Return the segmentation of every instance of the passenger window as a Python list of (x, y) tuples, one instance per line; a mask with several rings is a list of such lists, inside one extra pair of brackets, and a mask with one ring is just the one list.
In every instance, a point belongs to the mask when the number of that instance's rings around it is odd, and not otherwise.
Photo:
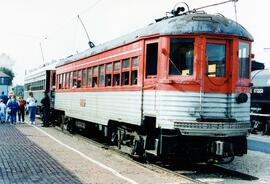
[(70, 77), (69, 81), (70, 79), (70, 83), (69, 87), (71, 88), (72, 86), (73, 76), (73, 72), (70, 72)]
[(93, 77), (92, 81), (92, 85), (93, 87), (97, 87), (97, 77)]
[(62, 74), (63, 76), (63, 83), (62, 88), (65, 88), (65, 80), (66, 74)]
[(93, 87), (97, 87), (98, 81), (98, 72), (99, 74), (98, 66), (95, 66), (93, 69), (92, 85)]
[(137, 70), (133, 71), (132, 70), (132, 75), (131, 78), (132, 76), (131, 81), (132, 85), (137, 85)]
[(122, 62), (122, 69), (126, 69), (129, 68), (130, 64), (129, 59), (124, 59)]
[(248, 79), (250, 74), (249, 75), (250, 71), (250, 50), (249, 45), (248, 43), (240, 42), (239, 45), (238, 67), (238, 74), (239, 78), (244, 78)]
[(157, 69), (158, 53), (158, 43), (153, 43), (151, 44), (147, 44), (146, 55), (146, 77), (151, 76), (157, 75)]
[(109, 72), (113, 71), (112, 70), (112, 63), (108, 63), (110, 64), (106, 64), (106, 73)]
[(58, 89), (61, 89), (62, 87), (62, 74), (59, 74), (58, 77)]
[(88, 68), (87, 72), (88, 70), (87, 79), (87, 86), (90, 87), (91, 87), (91, 82), (92, 72), (92, 68)]
[(111, 81), (112, 75), (110, 74), (106, 74), (106, 81), (105, 86), (111, 86)]
[(86, 69), (83, 69), (82, 82), (82, 86), (86, 86), (86, 77), (87, 73)]
[(193, 75), (194, 52), (194, 39), (186, 39), (172, 38), (170, 41), (170, 49), (169, 68), (169, 75), (173, 75), (188, 76)]
[(74, 71), (73, 74), (73, 88), (76, 88), (77, 86), (77, 71)]
[(119, 71), (120, 69), (120, 61), (118, 61), (114, 63), (114, 71)]
[(122, 72), (122, 85), (129, 85), (129, 71), (125, 72)]
[(107, 65), (106, 63), (106, 73), (105, 82), (105, 86), (111, 86), (112, 82), (112, 73), (111, 75), (112, 69), (112, 63), (108, 63)]
[(99, 86), (104, 86), (104, 65), (100, 65), (99, 68)]
[(138, 65), (138, 57), (133, 57), (132, 60), (132, 67), (137, 67)]
[(115, 86), (119, 86), (120, 84), (120, 74), (114, 74), (113, 79), (113, 85)]
[(68, 81), (69, 83), (68, 77), (69, 73), (66, 73), (65, 76), (65, 87), (67, 90), (68, 86)]
[(207, 75), (210, 77), (225, 77), (226, 67), (226, 45), (224, 44), (218, 44), (208, 43), (206, 48), (207, 62)]

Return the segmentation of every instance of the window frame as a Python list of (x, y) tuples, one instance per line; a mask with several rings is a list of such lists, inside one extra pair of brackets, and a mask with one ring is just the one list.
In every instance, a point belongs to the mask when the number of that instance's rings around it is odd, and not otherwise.
[[(237, 54), (238, 52), (237, 57), (237, 62), (238, 66), (237, 71), (238, 71), (237, 73), (238, 79), (245, 80), (250, 80), (251, 76), (251, 66), (252, 68), (251, 64), (252, 66), (251, 59), (252, 61), (251, 54), (251, 42), (249, 41), (239, 39), (238, 41), (238, 45), (237, 48), (238, 46)], [(239, 74), (239, 47), (241, 42), (247, 44), (249, 47), (249, 65), (248, 74), (248, 78), (240, 77)]]
[[(214, 78), (226, 78), (228, 77), (228, 73), (229, 67), (228, 65), (231, 63), (228, 62), (229, 58), (228, 55), (229, 51), (229, 47), (226, 40), (214, 40), (208, 39), (205, 44), (205, 56), (206, 60), (205, 67), (206, 67), (205, 69), (207, 77)], [(225, 45), (225, 65), (224, 76), (218, 77), (216, 76), (212, 77), (214, 76), (209, 76), (208, 73), (208, 68), (207, 51), (207, 44), (214, 44)]]

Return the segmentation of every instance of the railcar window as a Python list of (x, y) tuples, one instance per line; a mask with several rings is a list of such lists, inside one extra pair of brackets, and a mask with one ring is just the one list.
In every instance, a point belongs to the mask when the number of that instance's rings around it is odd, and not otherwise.
[(122, 85), (129, 85), (129, 71), (125, 72), (122, 72)]
[(65, 88), (65, 84), (66, 74), (64, 72), (63, 77), (63, 83), (62, 88)]
[(172, 38), (170, 41), (170, 49), (169, 68), (169, 75), (177, 75), (186, 76), (193, 75), (194, 55), (194, 39), (184, 39)]
[(207, 60), (207, 73), (209, 77), (225, 77), (226, 67), (226, 48), (225, 44), (220, 44), (208, 43), (207, 46), (206, 50)]
[(105, 81), (105, 86), (111, 86), (111, 81), (112, 75), (110, 74), (106, 74), (106, 80), (105, 78), (106, 83)]
[(158, 43), (150, 43), (152, 44), (147, 44), (147, 48), (146, 51), (147, 49), (146, 58), (146, 77), (150, 76), (157, 75), (157, 69), (158, 53)]
[(99, 68), (99, 86), (104, 86), (104, 65), (100, 65)]
[(77, 71), (74, 71), (73, 74), (73, 88), (76, 88), (77, 86)]
[(93, 77), (92, 81), (92, 85), (93, 87), (97, 87), (97, 77)]
[(129, 58), (127, 59), (122, 60), (122, 68), (124, 69), (129, 68), (130, 65)]
[(113, 85), (115, 86), (119, 86), (120, 84), (120, 74), (114, 74), (113, 79)]
[(87, 77), (88, 75), (87, 80), (87, 86), (90, 87), (91, 87), (91, 82), (92, 72), (92, 68), (88, 68), (88, 73)]
[(87, 78), (86, 77), (87, 73), (86, 69), (83, 69), (82, 83), (82, 86), (86, 86), (86, 82)]
[(137, 70), (133, 71), (132, 72), (131, 77), (131, 81), (132, 85), (137, 85)]
[(62, 74), (57, 75), (59, 76), (58, 79), (59, 79), (58, 83), (59, 89), (62, 89)]
[(118, 61), (114, 63), (114, 71), (119, 71), (120, 69), (120, 61)]
[(73, 72), (70, 72), (70, 83), (69, 87), (72, 88), (73, 75)]
[(132, 67), (137, 67), (138, 65), (138, 57), (133, 57), (132, 60)]
[(82, 71), (80, 69), (77, 74), (77, 78), (81, 78), (80, 79), (82, 78)]
[(98, 74), (98, 66), (95, 66), (93, 70), (95, 71), (93, 72), (94, 74), (92, 75), (97, 76)]
[(65, 76), (65, 88), (68, 88), (69, 81), (68, 77), (69, 79), (69, 73), (66, 73)]
[(109, 72), (113, 71), (112, 70), (112, 63), (108, 63), (110, 64), (106, 64), (106, 73)]
[(249, 75), (250, 71), (249, 73), (250, 63), (250, 50), (249, 45), (248, 43), (240, 42), (239, 45), (239, 51), (238, 55), (239, 53), (238, 66), (238, 74), (239, 78), (249, 78)]

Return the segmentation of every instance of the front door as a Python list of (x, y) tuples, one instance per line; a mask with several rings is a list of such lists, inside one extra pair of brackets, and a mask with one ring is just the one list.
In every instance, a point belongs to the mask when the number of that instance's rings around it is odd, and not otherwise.
[(231, 96), (230, 90), (231, 86), (231, 75), (230, 73), (232, 61), (230, 54), (230, 42), (225, 40), (217, 40), (207, 39), (205, 49), (205, 64), (204, 73), (202, 94), (201, 103), (201, 116), (206, 119), (222, 119), (226, 118), (226, 119), (231, 117), (231, 102), (230, 104)]

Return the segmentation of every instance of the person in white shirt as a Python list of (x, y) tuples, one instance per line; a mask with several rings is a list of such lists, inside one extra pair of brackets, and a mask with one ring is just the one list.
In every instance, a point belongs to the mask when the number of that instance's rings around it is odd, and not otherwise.
[(0, 99), (0, 122), (3, 123), (4, 123), (6, 118), (5, 119), (6, 113), (6, 105), (4, 104), (2, 99)]
[(26, 101), (27, 108), (29, 112), (29, 118), (32, 125), (35, 124), (36, 112), (37, 100), (35, 98), (34, 99), (33, 92), (29, 92), (29, 96)]

